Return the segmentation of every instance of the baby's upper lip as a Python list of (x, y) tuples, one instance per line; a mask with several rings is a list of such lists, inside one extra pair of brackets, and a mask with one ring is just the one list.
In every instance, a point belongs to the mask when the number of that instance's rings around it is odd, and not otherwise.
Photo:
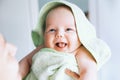
[(55, 43), (67, 43), (65, 39), (57, 39), (56, 38)]
[(54, 44), (58, 47), (62, 48), (66, 46), (68, 44), (65, 42), (57, 42)]
[(56, 42), (56, 44), (68, 44), (65, 42)]

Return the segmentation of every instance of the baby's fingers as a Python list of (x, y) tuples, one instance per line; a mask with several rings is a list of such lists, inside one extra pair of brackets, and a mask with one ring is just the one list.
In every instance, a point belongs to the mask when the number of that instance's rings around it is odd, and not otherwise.
[(75, 79), (79, 79), (80, 77), (80, 75), (75, 72), (72, 71), (68, 69), (67, 70), (66, 68), (65, 73)]

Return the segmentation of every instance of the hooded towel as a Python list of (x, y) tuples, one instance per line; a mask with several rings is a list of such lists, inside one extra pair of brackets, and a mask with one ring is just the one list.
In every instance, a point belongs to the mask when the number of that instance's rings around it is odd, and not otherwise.
[(73, 15), (75, 19), (77, 31), (79, 39), (83, 45), (91, 54), (95, 59), (97, 63), (98, 69), (100, 69), (100, 68), (110, 57), (111, 53), (110, 49), (106, 43), (102, 40), (100, 39), (96, 36), (96, 32), (95, 28), (88, 20), (81, 9), (77, 6), (64, 0), (54, 0), (50, 2), (49, 1), (46, 5), (45, 4), (42, 8), (40, 12), (38, 22), (36, 26), (32, 32), (32, 38), (35, 46), (38, 47), (36, 46), (40, 45), (44, 43), (43, 33), (45, 32), (43, 32), (45, 27), (45, 20), (47, 15), (50, 10), (59, 5), (67, 5), (72, 11)]

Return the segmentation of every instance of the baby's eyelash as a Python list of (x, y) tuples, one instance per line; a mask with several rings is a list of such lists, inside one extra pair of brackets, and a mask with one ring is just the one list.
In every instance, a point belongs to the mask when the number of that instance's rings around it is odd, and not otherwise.
[(49, 32), (53, 32), (57, 30), (54, 29), (50, 29)]
[(73, 31), (73, 29), (71, 28), (67, 28), (66, 31)]
[(73, 30), (71, 28), (67, 28), (67, 30)]

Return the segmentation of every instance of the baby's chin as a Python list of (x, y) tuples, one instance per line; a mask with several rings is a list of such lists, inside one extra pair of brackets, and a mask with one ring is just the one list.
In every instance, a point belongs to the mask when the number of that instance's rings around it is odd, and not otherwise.
[(73, 51), (69, 49), (65, 48), (55, 48), (55, 50), (61, 52), (66, 53), (70, 53), (70, 55)]

